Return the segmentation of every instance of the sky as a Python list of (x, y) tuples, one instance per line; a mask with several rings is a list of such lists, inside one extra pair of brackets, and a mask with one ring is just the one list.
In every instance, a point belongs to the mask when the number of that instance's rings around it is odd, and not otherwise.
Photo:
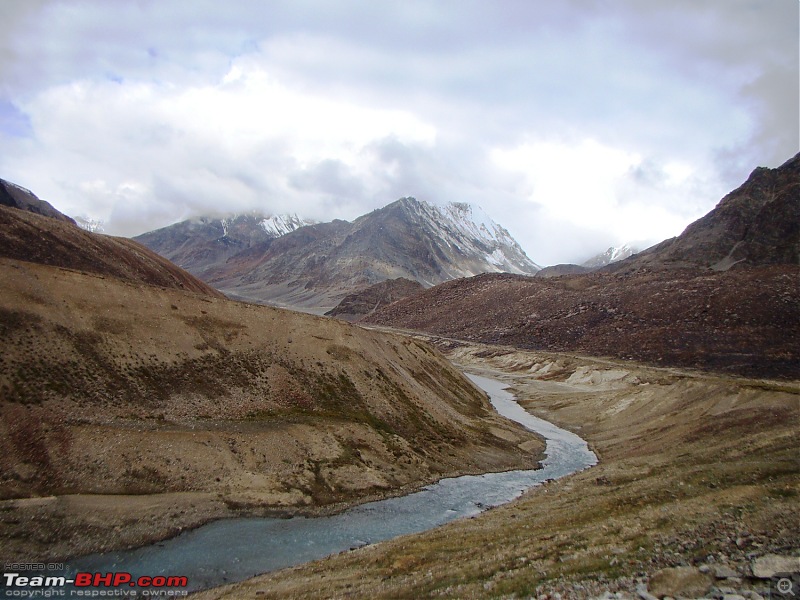
[(777, 167), (800, 151), (799, 0), (307, 0), (279, 1), (157, 0), (0, 0), (0, 177), (28, 188), (66, 214), (103, 220), (106, 233), (131, 236), (195, 216), (260, 211), (266, 214), (293, 213), (316, 220), (351, 219), (408, 195), (437, 204), (454, 201), (474, 203), (509, 230), (533, 260), (542, 265), (582, 261), (611, 246), (632, 242), (641, 248), (676, 235), (744, 181), (756, 166)]

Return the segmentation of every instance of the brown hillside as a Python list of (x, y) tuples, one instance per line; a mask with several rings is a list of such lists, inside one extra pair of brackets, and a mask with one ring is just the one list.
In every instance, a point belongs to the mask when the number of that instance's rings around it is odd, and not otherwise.
[(397, 278), (380, 282), (365, 289), (347, 296), (333, 309), (324, 314), (350, 321), (354, 321), (373, 313), (381, 307), (421, 292), (425, 289), (419, 282), (409, 280), (405, 278)]
[(680, 236), (665, 241), (627, 259), (608, 266), (605, 270), (631, 272), (643, 268), (652, 269), (698, 267), (708, 267), (722, 272), (738, 265), (800, 264), (800, 153), (777, 168), (773, 169), (762, 167), (756, 168), (742, 185), (725, 196), (713, 210), (687, 227)]
[(537, 438), (498, 416), (479, 392), (435, 350), (422, 342), (359, 328), (340, 321), (8, 259), (0, 259), (0, 543), (4, 560), (39, 560), (134, 544), (170, 535), (210, 518), (275, 511), (298, 512), (389, 494), (450, 475), (533, 466), (542, 445)]
[(216, 297), (224, 297), (221, 293), (138, 243), (128, 239), (87, 232), (68, 221), (59, 220), (19, 209), (0, 206), (0, 257), (54, 266), (158, 286), (185, 290)]
[(367, 323), (422, 331), (460, 339), (503, 344), (528, 349), (577, 352), (598, 356), (626, 358), (658, 364), (684, 366), (748, 375), (800, 378), (800, 288), (800, 267), (786, 265), (748, 269), (742, 268), (725, 272), (678, 270), (617, 275), (600, 273), (546, 279), (506, 275), (485, 275), (446, 283), (384, 308), (363, 320)]

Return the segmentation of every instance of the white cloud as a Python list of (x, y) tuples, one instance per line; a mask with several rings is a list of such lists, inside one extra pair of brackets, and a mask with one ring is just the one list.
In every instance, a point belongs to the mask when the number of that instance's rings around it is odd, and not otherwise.
[(304, 0), (288, 3), (153, 2), (136, 0), (63, 2), (7, 0), (0, 2), (0, 20), (9, 25), (0, 35), (0, 176), (24, 185), (68, 213), (103, 218), (110, 233), (135, 234), (194, 214), (238, 210), (296, 211), (318, 219), (351, 218), (408, 194), (434, 201), (474, 201), (513, 233), (538, 263), (577, 261), (607, 245), (644, 237), (655, 241), (675, 233), (709, 210), (757, 165), (776, 166), (798, 151), (798, 6), (796, 0), (619, 0), (603, 4), (583, 0), (434, 3), (422, 1)]

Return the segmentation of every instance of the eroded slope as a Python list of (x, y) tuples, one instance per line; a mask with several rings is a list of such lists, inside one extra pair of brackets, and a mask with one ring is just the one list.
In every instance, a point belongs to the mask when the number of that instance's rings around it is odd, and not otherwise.
[[(431, 347), (418, 341), (360, 329), (338, 321), (2, 258), (0, 262), (0, 484), (3, 546), (5, 559), (56, 557), (159, 538), (206, 519), (236, 512), (301, 511), (369, 498), (457, 473), (530, 467), (537, 458), (519, 447), (533, 437), (495, 415), (486, 399)], [(170, 494), (170, 502), (141, 500)]]

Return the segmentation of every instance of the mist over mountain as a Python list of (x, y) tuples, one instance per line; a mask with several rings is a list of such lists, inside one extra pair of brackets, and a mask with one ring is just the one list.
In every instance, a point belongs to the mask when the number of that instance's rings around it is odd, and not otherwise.
[(296, 215), (273, 215), (269, 216), (259, 213), (231, 215), (222, 218), (200, 217), (184, 221), (137, 236), (134, 239), (185, 269), (200, 277), (204, 277), (208, 271), (217, 267), (235, 255), (257, 245), (281, 236), (313, 222), (303, 219)]
[(638, 249), (628, 244), (623, 244), (622, 246), (616, 247), (610, 247), (605, 251), (594, 256), (581, 264), (581, 266), (590, 269), (596, 269), (625, 259), (639, 252)]
[(667, 240), (610, 267), (613, 271), (647, 268), (653, 269), (691, 267), (704, 267), (719, 271), (725, 271), (737, 265), (755, 266), (777, 264), (800, 264), (800, 153), (774, 169), (757, 167), (742, 185), (722, 198), (715, 208), (706, 215), (689, 225), (681, 235)]
[(406, 278), (428, 287), (448, 280), (489, 272), (532, 274), (540, 269), (506, 230), (478, 208), (465, 203), (451, 203), (440, 206), (406, 197), (360, 217), (353, 222), (339, 221), (301, 226), (301, 219), (292, 220), (284, 229), (277, 228), (271, 232), (255, 227), (257, 217), (240, 217), (224, 226), (222, 222), (203, 219), (187, 221), (135, 238), (232, 296), (250, 300), (310, 308), (335, 306), (344, 296), (389, 279)]

